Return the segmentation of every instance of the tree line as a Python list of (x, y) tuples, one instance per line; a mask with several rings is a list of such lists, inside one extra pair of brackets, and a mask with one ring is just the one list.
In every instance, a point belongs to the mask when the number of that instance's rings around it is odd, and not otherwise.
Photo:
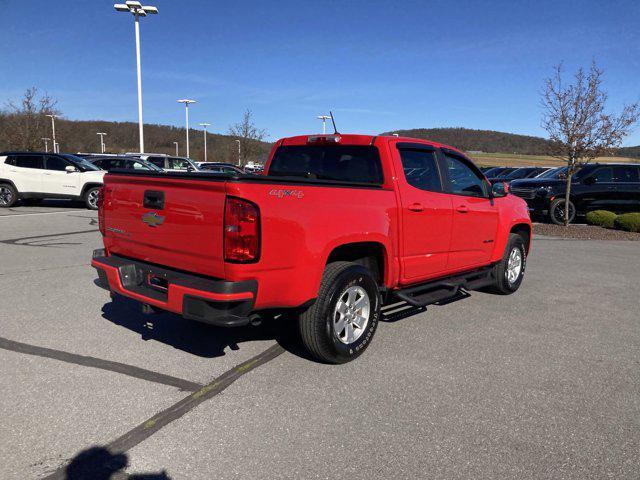
[[(0, 151), (12, 150), (27, 151), (45, 151), (45, 143), (43, 138), (52, 138), (51, 118), (46, 115), (62, 115), (55, 99), (46, 94), (39, 95), (36, 88), (30, 88), (24, 94), (19, 103), (9, 102), (0, 112)], [(71, 120), (55, 117), (55, 130), (60, 152), (75, 153), (79, 152), (100, 153), (100, 138), (96, 132), (103, 132), (107, 134), (105, 138), (106, 153), (138, 152), (138, 124), (133, 122), (114, 122), (94, 120)], [(244, 165), (249, 161), (264, 162), (272, 145), (265, 141), (266, 131), (255, 126), (251, 110), (246, 110), (239, 122), (229, 126), (228, 135), (207, 133), (207, 161), (218, 161)], [(185, 128), (153, 124), (144, 124), (145, 149), (149, 152), (175, 155), (175, 142), (178, 142), (179, 154), (184, 156), (186, 152), (185, 138)], [(202, 130), (190, 129), (190, 156), (198, 162), (204, 158), (204, 138)], [(49, 151), (52, 151), (52, 142), (48, 141)]]

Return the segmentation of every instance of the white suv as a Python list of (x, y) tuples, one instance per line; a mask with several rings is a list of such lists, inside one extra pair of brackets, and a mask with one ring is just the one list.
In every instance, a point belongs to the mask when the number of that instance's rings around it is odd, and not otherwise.
[(103, 177), (106, 172), (82, 158), (66, 154), (58, 154), (23, 152), (1, 152), (0, 157), (0, 207), (11, 207), (20, 199), (24, 200), (29, 203), (34, 203), (44, 198), (61, 198), (84, 201), (87, 207), (93, 210), (97, 209), (98, 190), (103, 185)]

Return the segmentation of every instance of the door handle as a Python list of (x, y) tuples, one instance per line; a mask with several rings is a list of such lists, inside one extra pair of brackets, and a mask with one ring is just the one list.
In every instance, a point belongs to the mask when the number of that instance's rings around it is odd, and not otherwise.
[(460, 213), (468, 213), (468, 207), (465, 205), (459, 205), (456, 210)]
[(424, 210), (424, 206), (421, 204), (416, 202), (416, 203), (411, 204), (408, 208), (410, 211), (415, 212), (421, 212)]

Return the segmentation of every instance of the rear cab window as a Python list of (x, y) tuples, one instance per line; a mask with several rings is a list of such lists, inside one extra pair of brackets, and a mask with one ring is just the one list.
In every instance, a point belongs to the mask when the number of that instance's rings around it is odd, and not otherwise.
[(378, 150), (375, 146), (363, 145), (297, 145), (295, 146), (280, 146), (275, 152), (268, 172), (268, 176), (298, 177), (302, 178), (379, 185), (383, 183), (382, 167)]
[(440, 175), (437, 163), (437, 158), (435, 149), (427, 149), (406, 147), (398, 147), (405, 178), (408, 184), (421, 190), (436, 192), (442, 192), (442, 187)]

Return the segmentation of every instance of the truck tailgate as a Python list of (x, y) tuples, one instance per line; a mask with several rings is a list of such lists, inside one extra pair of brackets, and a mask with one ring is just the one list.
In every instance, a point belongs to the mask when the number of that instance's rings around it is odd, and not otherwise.
[(105, 178), (105, 186), (103, 196), (103, 215), (101, 219), (105, 246), (111, 253), (143, 261), (218, 278), (224, 278), (223, 241), (223, 222), (225, 198), (225, 179), (208, 179), (200, 180), (182, 179), (158, 176), (143, 176), (108, 174)]

